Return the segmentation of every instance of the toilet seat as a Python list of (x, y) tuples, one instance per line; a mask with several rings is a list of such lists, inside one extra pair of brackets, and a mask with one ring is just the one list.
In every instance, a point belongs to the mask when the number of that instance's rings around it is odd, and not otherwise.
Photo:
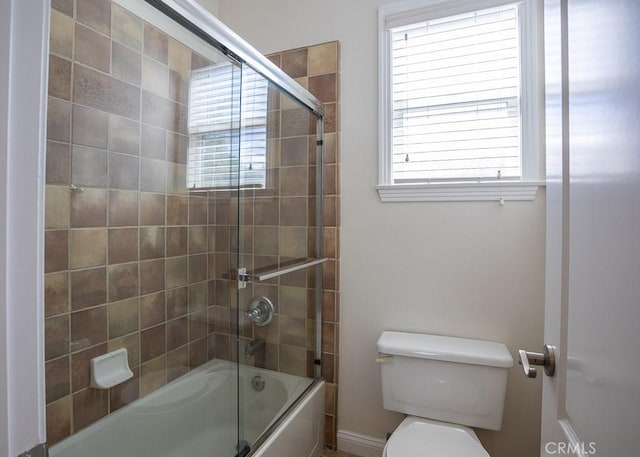
[(467, 427), (409, 416), (397, 428), (389, 439), (384, 449), (383, 457), (490, 457), (481, 444), (473, 430)]

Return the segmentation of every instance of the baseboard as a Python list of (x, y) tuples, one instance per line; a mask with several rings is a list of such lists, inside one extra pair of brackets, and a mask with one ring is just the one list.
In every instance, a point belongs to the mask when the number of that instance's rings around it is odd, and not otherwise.
[(368, 436), (345, 430), (338, 430), (337, 435), (337, 444), (338, 450), (344, 451), (361, 457), (381, 457), (383, 449), (385, 445), (385, 440)]

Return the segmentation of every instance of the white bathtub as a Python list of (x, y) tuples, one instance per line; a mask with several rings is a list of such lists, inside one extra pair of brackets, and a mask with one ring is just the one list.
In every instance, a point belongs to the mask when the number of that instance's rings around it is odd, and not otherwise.
[[(106, 417), (50, 448), (50, 457), (235, 457), (239, 425), (240, 440), (246, 440), (252, 447), (250, 455), (258, 457), (318, 457), (323, 446), (324, 402), (324, 382), (319, 382), (312, 386), (313, 380), (306, 378), (241, 365), (239, 369), (232, 363), (215, 359), (197, 369)], [(254, 376), (261, 376), (265, 381), (264, 390), (256, 391), (250, 384)], [(278, 420), (286, 410), (290, 410), (284, 419)], [(304, 398), (295, 402), (304, 393)]]

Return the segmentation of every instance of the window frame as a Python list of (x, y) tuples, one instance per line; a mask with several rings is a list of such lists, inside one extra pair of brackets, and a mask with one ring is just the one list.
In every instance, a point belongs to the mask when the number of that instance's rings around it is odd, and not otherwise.
[[(541, 25), (542, 17), (540, 1), (535, 0), (411, 0), (383, 6), (378, 11), (379, 91), (379, 166), (377, 191), (382, 202), (421, 201), (485, 201), (534, 200), (539, 186), (544, 186), (543, 134), (543, 114), (544, 110), (542, 38)], [(392, 173), (392, 125), (393, 127), (390, 28), (514, 3), (519, 3), (519, 19), (521, 68), (520, 81), (521, 125), (528, 127), (521, 129), (521, 153), (522, 175), (519, 180), (471, 181), (458, 182), (452, 181), (427, 182), (411, 184), (394, 184)]]

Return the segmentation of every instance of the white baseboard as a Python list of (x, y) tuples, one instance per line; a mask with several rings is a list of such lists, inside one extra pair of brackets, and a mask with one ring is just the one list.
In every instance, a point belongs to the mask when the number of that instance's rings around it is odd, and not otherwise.
[(337, 435), (337, 444), (338, 450), (344, 451), (361, 457), (381, 457), (385, 444), (385, 440), (368, 436), (345, 430), (338, 430)]

